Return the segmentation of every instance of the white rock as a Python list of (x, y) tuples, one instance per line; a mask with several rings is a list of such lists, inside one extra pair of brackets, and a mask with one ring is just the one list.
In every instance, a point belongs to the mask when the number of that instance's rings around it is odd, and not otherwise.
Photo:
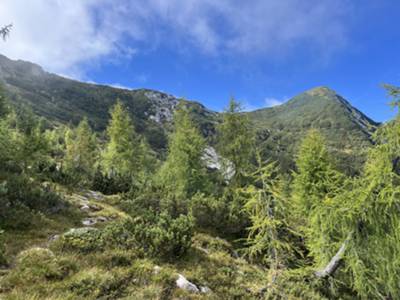
[(179, 274), (178, 273), (178, 278), (176, 281), (176, 283), (177, 287), (185, 290), (190, 292), (199, 293), (200, 291), (197, 286), (186, 279), (183, 275)]
[(157, 266), (154, 266), (153, 271), (154, 274), (159, 274), (160, 270), (161, 272), (161, 267)]
[(203, 293), (211, 293), (211, 289), (205, 286), (201, 286), (200, 288), (200, 292)]
[(204, 152), (202, 156), (202, 159), (206, 165), (208, 169), (212, 170), (216, 170), (220, 171), (223, 175), (226, 181), (229, 181), (235, 174), (233, 163), (228, 160), (227, 159), (220, 156), (213, 147), (209, 146), (204, 149)]
[(85, 211), (91, 210), (90, 209), (89, 205), (85, 204), (83, 204), (80, 208), (80, 210)]
[(89, 219), (84, 219), (82, 222), (83, 225), (87, 226), (91, 226), (96, 224), (97, 222), (97, 220), (92, 218), (87, 218)]

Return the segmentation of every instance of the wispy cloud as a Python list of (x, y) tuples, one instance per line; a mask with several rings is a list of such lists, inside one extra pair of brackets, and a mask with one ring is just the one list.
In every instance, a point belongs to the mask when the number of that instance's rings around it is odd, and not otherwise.
[(92, 68), (105, 59), (117, 61), (126, 58), (134, 58), (137, 53), (163, 47), (169, 47), (180, 50), (199, 51), (205, 55), (219, 56), (228, 55), (261, 55), (273, 58), (293, 54), (298, 45), (318, 49), (321, 54), (336, 50), (345, 44), (347, 35), (345, 21), (350, 11), (347, 0), (280, 0), (257, 0), (240, 3), (230, 0), (149, 0), (145, 1), (135, 0), (51, 0), (2, 0), (0, 14), (0, 19), (3, 24), (13, 23), (14, 27), (11, 37), (7, 43), (0, 44), (0, 52), (9, 56), (34, 61), (51, 71), (77, 77), (84, 75), (86, 68)]
[(273, 107), (276, 106), (281, 105), (287, 101), (286, 97), (285, 99), (280, 99), (268, 97), (264, 99), (265, 106), (269, 107)]

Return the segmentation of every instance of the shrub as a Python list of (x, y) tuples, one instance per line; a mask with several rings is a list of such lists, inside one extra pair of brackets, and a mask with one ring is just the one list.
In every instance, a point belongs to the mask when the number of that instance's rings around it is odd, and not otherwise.
[(0, 207), (7, 209), (0, 209), (0, 225), (4, 228), (18, 229), (25, 228), (31, 225), (32, 221), (35, 216), (35, 212), (51, 212), (62, 207), (63, 203), (60, 197), (48, 187), (39, 186), (32, 180), (24, 176), (13, 175), (8, 177), (7, 181), (3, 182), (0, 189)]
[(102, 239), (104, 244), (107, 248), (116, 249), (114, 248), (123, 249), (131, 249), (136, 247), (137, 243), (133, 234), (132, 230), (132, 226), (131, 221), (127, 220), (125, 221), (115, 222), (107, 225), (102, 231)]
[(218, 225), (224, 219), (224, 215), (226, 212), (226, 206), (224, 202), (218, 199), (211, 197), (207, 197), (203, 194), (198, 193), (191, 198), (190, 205), (190, 211), (195, 221), (196, 226), (203, 229), (211, 228), (215, 229)]
[(110, 224), (103, 229), (102, 236), (102, 240), (105, 246), (112, 249), (118, 248), (123, 249), (131, 249), (136, 248), (137, 254), (140, 256), (146, 255), (152, 257), (156, 257), (166, 259), (180, 257), (190, 248), (193, 229), (193, 221), (191, 217), (181, 215), (177, 218), (173, 218), (166, 213), (157, 214), (148, 211), (141, 216), (137, 217), (132, 220)]
[(131, 277), (129, 273), (122, 271), (109, 272), (98, 268), (94, 268), (82, 271), (71, 278), (70, 282), (67, 284), (67, 288), (76, 295), (85, 299), (118, 299), (124, 295), (124, 291), (131, 279)]
[(139, 217), (135, 218), (132, 225), (133, 232), (135, 239), (143, 249), (147, 253), (151, 256), (159, 257), (165, 259), (173, 258), (182, 256), (190, 248), (193, 231), (193, 222), (192, 217), (182, 215), (174, 219), (169, 215), (165, 213), (162, 213), (158, 215)]
[(58, 240), (54, 241), (52, 247), (59, 250), (64, 251), (77, 251), (85, 253), (95, 250), (99, 250), (103, 249), (104, 245), (101, 232), (100, 230), (93, 228), (79, 228), (75, 229), (72, 229), (66, 233), (61, 236)]

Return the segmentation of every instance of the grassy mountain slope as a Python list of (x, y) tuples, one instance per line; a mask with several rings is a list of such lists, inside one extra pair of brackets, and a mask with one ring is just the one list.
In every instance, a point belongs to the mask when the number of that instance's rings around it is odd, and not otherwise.
[(330, 148), (341, 167), (350, 171), (362, 161), (365, 150), (372, 144), (371, 135), (379, 124), (367, 117), (334, 91), (326, 87), (318, 87), (305, 92), (293, 98), (283, 105), (259, 110), (249, 113), (258, 131), (258, 137), (264, 152), (280, 161), (283, 166), (290, 166), (300, 140), (310, 128), (318, 128), (325, 136)]
[[(104, 130), (107, 124), (109, 108), (119, 99), (126, 104), (133, 118), (138, 131), (146, 136), (154, 149), (161, 150), (166, 148), (166, 135), (170, 128), (173, 112), (180, 99), (164, 93), (145, 89), (127, 90), (75, 81), (45, 72), (42, 68), (32, 63), (21, 61), (14, 61), (0, 55), (0, 78), (13, 102), (17, 104), (25, 104), (32, 107), (34, 111), (52, 122), (70, 123), (77, 124), (83, 116), (87, 116), (92, 126), (99, 131)], [(298, 142), (310, 128), (319, 128), (327, 138), (330, 147), (342, 168), (352, 172), (359, 166), (366, 148), (371, 145), (370, 135), (378, 125), (352, 106), (344, 99), (328, 88), (319, 87), (298, 95), (283, 105), (271, 108), (262, 109), (248, 113), (257, 131), (261, 148), (266, 157), (278, 160), (284, 169), (293, 168), (293, 156), (296, 151)], [(207, 109), (197, 102), (187, 101), (194, 111), (195, 119), (206, 136), (213, 136), (218, 119), (218, 114)]]
[[(146, 135), (151, 145), (158, 150), (166, 146), (166, 132), (172, 119), (173, 111), (180, 99), (164, 93), (145, 89), (131, 90), (120, 89), (107, 86), (79, 82), (45, 72), (40, 66), (24, 61), (13, 61), (0, 54), (0, 80), (5, 86), (10, 98), (15, 104), (24, 104), (30, 107), (38, 114), (53, 122), (70, 123), (77, 124), (83, 116), (87, 116), (92, 126), (97, 130), (101, 131), (106, 128), (109, 116), (109, 110), (118, 99), (122, 101), (131, 113), (137, 130)], [(188, 103), (196, 113), (198, 122), (205, 133), (212, 129), (212, 123), (215, 114), (199, 103), (188, 101)]]

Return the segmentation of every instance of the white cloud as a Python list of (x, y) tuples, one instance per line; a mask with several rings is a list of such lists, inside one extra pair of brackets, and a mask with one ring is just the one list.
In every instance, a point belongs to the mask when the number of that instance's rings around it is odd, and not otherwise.
[(280, 99), (268, 97), (264, 99), (264, 102), (267, 107), (272, 107), (276, 106), (281, 105), (286, 102), (287, 99)]
[(117, 62), (126, 57), (131, 57), (142, 51), (166, 47), (181, 51), (197, 49), (207, 55), (261, 55), (274, 58), (294, 53), (295, 46), (302, 45), (316, 49), (321, 53), (328, 53), (342, 46), (346, 40), (345, 18), (349, 12), (349, 0), (255, 0), (242, 3), (232, 0), (73, 0), (1, 0), (0, 19), (2, 24), (14, 23), (14, 27), (9, 40), (5, 43), (0, 43), (0, 52), (10, 57), (29, 60), (40, 64), (51, 71), (75, 77), (84, 76), (86, 67), (96, 66), (104, 58)]

